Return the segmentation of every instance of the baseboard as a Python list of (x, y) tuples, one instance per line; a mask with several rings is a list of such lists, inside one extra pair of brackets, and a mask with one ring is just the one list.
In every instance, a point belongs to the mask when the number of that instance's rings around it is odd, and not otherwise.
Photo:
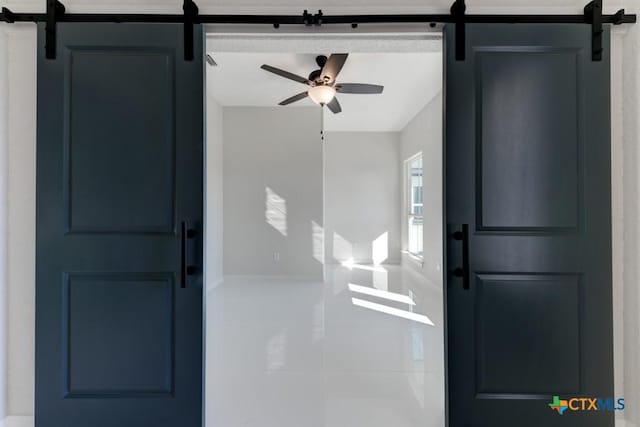
[(34, 427), (35, 423), (33, 416), (8, 416), (4, 418), (4, 419), (0, 421), (0, 427)]
[(381, 266), (390, 265), (400, 265), (402, 262), (402, 257), (395, 257), (391, 258), (387, 258), (382, 264), (377, 264), (370, 258), (352, 258), (347, 261), (343, 261), (333, 260), (323, 263), (326, 265), (345, 265), (349, 263), (352, 263), (356, 265), (370, 266), (371, 265), (383, 265)]
[(206, 289), (207, 293), (211, 292), (212, 291), (218, 287), (219, 285), (223, 283), (223, 278), (221, 277), (219, 278), (214, 280), (209, 283), (207, 283)]
[(402, 257), (401, 265), (405, 268), (413, 272), (422, 276), (426, 277), (424, 270), (424, 261), (412, 255), (407, 252), (403, 252)]
[(241, 274), (228, 274), (230, 275), (225, 275), (222, 282), (218, 283), (218, 285), (222, 283), (227, 279), (253, 279), (276, 280), (301, 281), (310, 282), (314, 282), (323, 281), (322, 275), (314, 276), (307, 276), (285, 275), (269, 275), (267, 274), (263, 275)]

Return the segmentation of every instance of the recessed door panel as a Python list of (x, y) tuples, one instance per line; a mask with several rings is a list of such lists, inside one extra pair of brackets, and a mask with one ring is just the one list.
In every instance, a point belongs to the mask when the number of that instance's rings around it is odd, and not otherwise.
[[(68, 232), (153, 232), (170, 233), (174, 230), (175, 184), (175, 60), (171, 50), (141, 49), (122, 50), (113, 47), (89, 48), (70, 47), (65, 53), (65, 161), (65, 194), (68, 205)], [(121, 84), (125, 81), (137, 81), (136, 85)]]
[(578, 393), (580, 389), (580, 275), (532, 275), (508, 274), (479, 274), (476, 279), (477, 316), (476, 333), (478, 352), (476, 372), (478, 393), (489, 394), (511, 395), (515, 398), (536, 394)]
[(174, 282), (172, 274), (90, 273), (81, 274), (69, 273), (64, 276), (63, 303), (63, 340), (67, 351), (66, 360), (67, 372), (66, 397), (122, 397), (165, 395), (169, 397), (173, 392), (174, 359), (173, 354), (174, 328)]
[(478, 229), (483, 230), (519, 232), (542, 232), (556, 229), (574, 229), (578, 227), (581, 180), (579, 173), (582, 118), (578, 110), (581, 100), (578, 88), (580, 77), (577, 51), (573, 49), (540, 48), (534, 49), (487, 49), (476, 51), (477, 134), (478, 212)]

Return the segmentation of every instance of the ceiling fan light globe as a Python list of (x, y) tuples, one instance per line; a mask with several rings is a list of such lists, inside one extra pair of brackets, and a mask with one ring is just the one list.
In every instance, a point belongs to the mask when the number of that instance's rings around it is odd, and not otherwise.
[(320, 85), (310, 88), (308, 91), (308, 95), (315, 103), (320, 105), (324, 105), (330, 102), (335, 97), (336, 91), (334, 87), (324, 85)]

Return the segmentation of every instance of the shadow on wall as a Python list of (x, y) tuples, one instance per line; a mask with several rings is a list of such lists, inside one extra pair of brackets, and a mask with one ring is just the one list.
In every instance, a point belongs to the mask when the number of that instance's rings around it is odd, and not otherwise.
[[(275, 191), (268, 187), (265, 187), (265, 219), (267, 224), (284, 236), (287, 237), (287, 207), (286, 200), (278, 195)], [(313, 258), (324, 265), (324, 228), (314, 220), (310, 220), (311, 230), (311, 237)]]
[(286, 200), (278, 195), (275, 191), (268, 187), (265, 188), (266, 198), (265, 206), (266, 204), (265, 214), (266, 222), (273, 228), (284, 236), (287, 236), (287, 211)]
[(324, 228), (315, 221), (311, 220), (312, 240), (312, 250), (314, 259), (323, 264), (325, 263), (324, 254), (325, 249), (324, 244)]
[[(365, 245), (370, 248), (370, 259), (368, 256), (363, 260), (356, 257), (353, 244), (337, 232), (333, 232), (333, 237), (332, 241), (333, 247), (333, 261), (344, 265), (369, 264), (369, 258), (374, 266), (379, 266), (389, 259), (389, 234), (386, 230), (376, 238), (369, 244)], [(361, 258), (363, 252), (361, 248), (359, 255)]]
[(386, 261), (389, 257), (389, 234), (386, 230), (372, 242), (372, 255), (371, 255), (374, 265), (379, 265)]
[(401, 258), (400, 217), (401, 200), (400, 195), (401, 170), (399, 157), (400, 137), (399, 132), (327, 132), (324, 145), (325, 224), (327, 251), (325, 255), (327, 264), (340, 263), (351, 260), (359, 264), (399, 264)]
[[(333, 259), (349, 269), (358, 268), (371, 270), (374, 275), (374, 286), (377, 285), (381, 289), (387, 289), (387, 270), (380, 266), (389, 258), (389, 234), (386, 230), (370, 243), (372, 266), (356, 264), (352, 243), (336, 232), (333, 233)], [(287, 201), (271, 188), (267, 186), (265, 190), (265, 222), (283, 236), (287, 238)], [(324, 254), (325, 250), (324, 237), (324, 228), (315, 221), (311, 220), (310, 225), (313, 258), (321, 264), (325, 263)]]
[(286, 276), (300, 278), (322, 278), (322, 238), (317, 238), (324, 226), (323, 211), (323, 160), (318, 109), (294, 107), (284, 109), (273, 107), (223, 107), (223, 151), (223, 222), (224, 228), (223, 251), (224, 276)]
[[(287, 237), (287, 203), (285, 199), (269, 187), (265, 187), (265, 217), (266, 223), (283, 236)], [(344, 265), (353, 265), (355, 262), (353, 244), (336, 232), (333, 232), (333, 259)], [(370, 243), (371, 251), (371, 258), (373, 265), (378, 266), (384, 263), (389, 257), (389, 234), (386, 230)], [(311, 237), (313, 258), (322, 264), (325, 262), (324, 255), (324, 228), (315, 221), (311, 220)]]

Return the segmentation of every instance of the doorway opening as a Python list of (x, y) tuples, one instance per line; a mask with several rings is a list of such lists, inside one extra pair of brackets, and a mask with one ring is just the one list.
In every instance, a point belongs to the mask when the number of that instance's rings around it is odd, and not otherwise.
[[(206, 244), (205, 295), (206, 307), (205, 418), (207, 426), (355, 426), (444, 427), (444, 326), (443, 313), (442, 45), (440, 33), (404, 32), (293, 34), (260, 34), (247, 30), (233, 33), (210, 33), (207, 40)], [(382, 94), (337, 94), (342, 111), (337, 114), (305, 97), (285, 107), (277, 104), (306, 88), (301, 84), (261, 69), (263, 63), (306, 77), (317, 68), (317, 56), (349, 53), (337, 83), (365, 83), (385, 86)]]

